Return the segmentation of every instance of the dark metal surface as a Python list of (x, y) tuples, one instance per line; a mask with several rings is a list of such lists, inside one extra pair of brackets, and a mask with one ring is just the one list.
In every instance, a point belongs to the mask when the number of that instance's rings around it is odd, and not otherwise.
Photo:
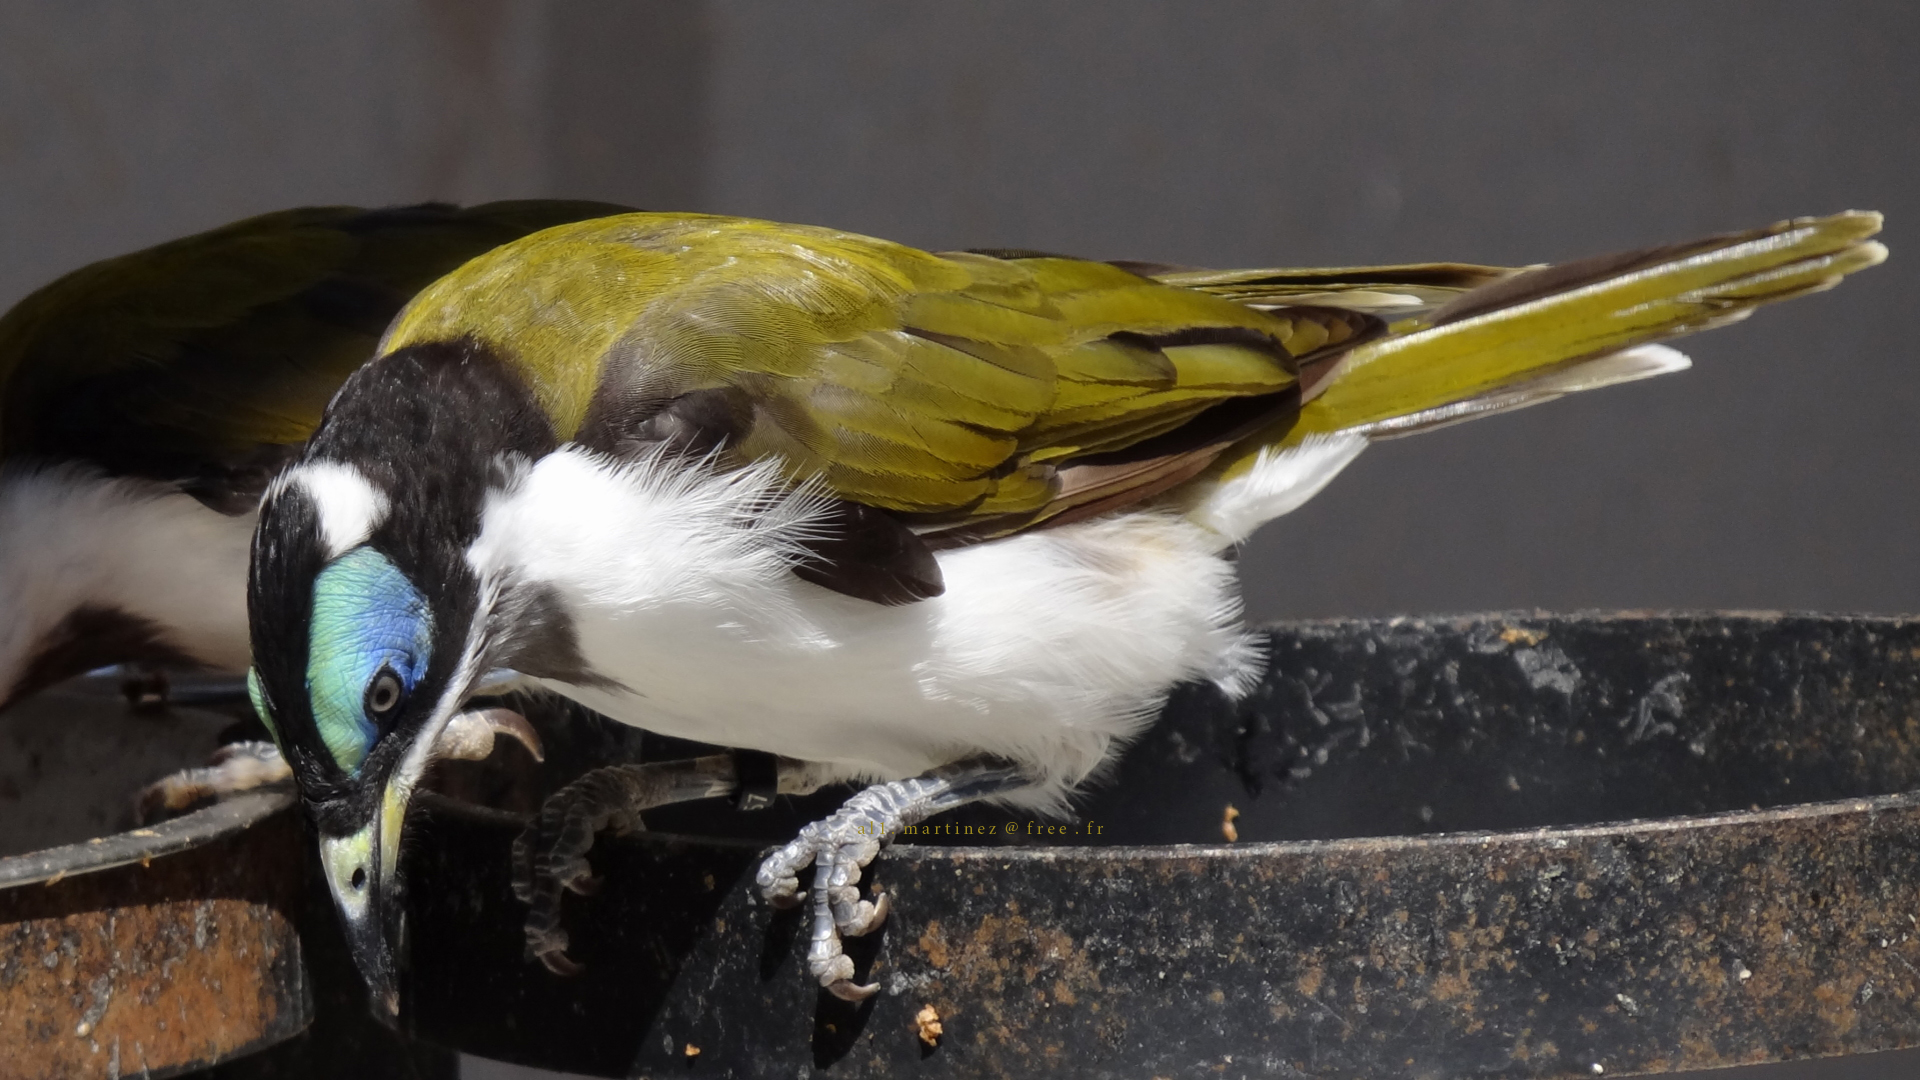
[[(1073, 826), (1050, 836), (1023, 815), (979, 809), (948, 817), (970, 848), (899, 845), (868, 876), (895, 897), (894, 917), (880, 936), (851, 950), (885, 991), (864, 1008), (823, 998), (804, 982), (798, 918), (770, 912), (749, 894), (759, 843), (646, 837), (604, 841), (595, 859), (605, 887), (567, 908), (584, 977), (562, 980), (526, 963), (504, 857), (516, 823), (434, 804), (409, 843), (413, 969), (407, 1005), (415, 1033), (486, 1056), (596, 1074), (1030, 1076), (1572, 1077), (1665, 1071), (1920, 1045), (1920, 802), (1888, 794), (1919, 786), (1920, 624), (1890, 620), (1757, 617), (1480, 618), (1310, 624), (1272, 629), (1273, 672), (1247, 702), (1185, 691)], [(713, 804), (654, 815), (654, 828), (776, 838), (824, 806), (820, 799), (753, 817)], [(1729, 811), (1717, 817), (1563, 828), (1596, 821)], [(914, 1017), (930, 1005), (945, 1032), (929, 1047)], [(1221, 840), (1228, 803), (1241, 843)]]

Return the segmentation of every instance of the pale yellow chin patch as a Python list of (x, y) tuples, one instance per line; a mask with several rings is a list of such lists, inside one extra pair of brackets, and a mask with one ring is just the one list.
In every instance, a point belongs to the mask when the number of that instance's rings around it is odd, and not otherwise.
[(338, 907), (349, 921), (360, 922), (368, 917), (374, 882), (373, 844), (375, 827), (371, 824), (359, 832), (344, 838), (323, 838), (319, 845), (324, 870)]
[(326, 877), (342, 914), (351, 922), (361, 922), (370, 917), (372, 897), (383, 875), (392, 873), (398, 857), (398, 841), (406, 809), (406, 795), (390, 784), (387, 788), (376, 820), (351, 836), (322, 839), (319, 845)]

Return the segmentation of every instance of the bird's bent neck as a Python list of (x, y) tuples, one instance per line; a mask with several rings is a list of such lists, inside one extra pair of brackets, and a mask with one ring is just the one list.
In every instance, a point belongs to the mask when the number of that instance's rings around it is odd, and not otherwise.
[(57, 681), (106, 664), (137, 661), (203, 665), (236, 671), (246, 668), (247, 653), (244, 586), (253, 515), (223, 516), (179, 491), (140, 481), (109, 478), (78, 466), (12, 466), (0, 472), (0, 634), (0, 704)]

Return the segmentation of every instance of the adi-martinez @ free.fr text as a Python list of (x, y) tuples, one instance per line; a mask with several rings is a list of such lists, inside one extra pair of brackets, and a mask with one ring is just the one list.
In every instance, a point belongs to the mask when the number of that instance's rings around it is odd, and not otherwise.
[[(909, 825), (894, 831), (893, 835), (906, 838), (921, 837), (1009, 837), (1062, 838), (1100, 836), (1104, 831), (1104, 826), (1091, 820), (1075, 823), (1053, 824), (1032, 820), (1009, 820), (1003, 823), (974, 824), (953, 822)], [(871, 835), (878, 829), (874, 823), (868, 823), (855, 830), (862, 835)]]

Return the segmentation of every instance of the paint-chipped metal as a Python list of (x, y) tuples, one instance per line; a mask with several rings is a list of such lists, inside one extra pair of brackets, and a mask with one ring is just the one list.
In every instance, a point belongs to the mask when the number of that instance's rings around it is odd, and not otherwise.
[(304, 837), (285, 794), (252, 796), (168, 825), (0, 862), (15, 884), (0, 891), (0, 1073), (12, 1080), (77, 1077), (166, 1076), (242, 1056), (300, 1033), (312, 1019), (293, 914), (302, 895)]

